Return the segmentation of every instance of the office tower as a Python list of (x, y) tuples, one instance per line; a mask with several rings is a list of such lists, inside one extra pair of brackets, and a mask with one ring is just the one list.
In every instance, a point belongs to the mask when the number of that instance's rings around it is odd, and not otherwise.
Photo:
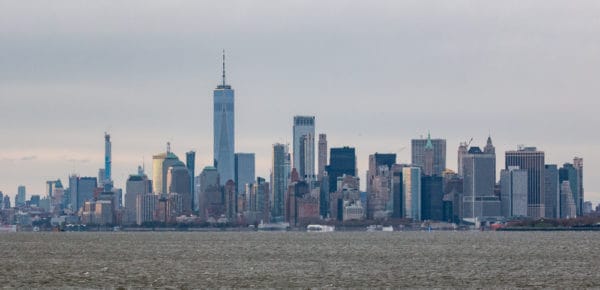
[(190, 151), (186, 153), (186, 166), (188, 170), (191, 177), (190, 180), (190, 187), (192, 202), (192, 209), (195, 209), (197, 204), (195, 190), (196, 189), (195, 182), (195, 155), (196, 155), (195, 151)]
[(40, 207), (40, 195), (31, 195), (31, 196), (29, 204), (30, 207)]
[(517, 166), (512, 166), (507, 169), (501, 170), (500, 176), (501, 198), (501, 214), (505, 217), (523, 217), (527, 216), (527, 182), (528, 178), (526, 169), (521, 169)]
[(463, 155), (462, 164), (463, 170), (462, 175), (464, 179), (463, 196), (463, 219), (468, 219), (472, 222), (480, 221), (492, 218), (499, 218), (501, 215), (501, 206), (499, 198), (495, 195), (496, 175), (496, 158), (494, 150), (483, 151), (478, 147), (471, 147), (467, 153)]
[(560, 195), (559, 174), (559, 170), (556, 164), (546, 164), (545, 167), (544, 181), (545, 185), (545, 217), (550, 218), (560, 218)]
[(234, 119), (234, 91), (231, 86), (226, 84), (225, 73), (225, 54), (223, 51), (223, 61), (222, 84), (218, 85), (213, 93), (214, 103), (213, 125), (214, 155), (214, 165), (217, 169), (220, 177), (220, 181), (224, 184), (229, 180), (235, 180), (234, 163), (235, 142)]
[(401, 164), (393, 164), (390, 169), (391, 181), (391, 191), (393, 203), (392, 216), (394, 218), (400, 218), (404, 217), (404, 208), (403, 185), (403, 169), (409, 165)]
[(327, 135), (325, 134), (319, 134), (318, 147), (318, 181), (322, 181), (326, 170), (327, 162), (327, 149), (328, 151), (327, 144)]
[(17, 194), (15, 200), (15, 206), (17, 207), (21, 207), (26, 205), (26, 187), (22, 185), (18, 186)]
[(411, 142), (412, 165), (420, 167), (423, 171), (425, 169), (426, 161), (426, 148), (430, 142), (429, 148), (433, 147), (433, 152), (431, 152), (433, 156), (432, 169), (431, 175), (436, 175), (441, 176), (446, 167), (446, 139), (431, 139), (430, 134), (428, 134), (428, 139), (413, 139)]
[(538, 218), (544, 217), (545, 213), (545, 182), (544, 178), (545, 172), (545, 156), (543, 151), (539, 151), (534, 147), (521, 147), (516, 150), (505, 152), (505, 169), (507, 169), (511, 166), (517, 166), (528, 171), (528, 210), (527, 214), (529, 217)]
[(4, 209), (8, 209), (11, 208), (10, 196), (6, 195), (5, 195), (2, 202), (2, 205)]
[(327, 174), (329, 178), (329, 192), (337, 192), (337, 179), (345, 174), (352, 176), (357, 176), (356, 157), (355, 148), (345, 146), (340, 148), (330, 148), (330, 155), (329, 164), (326, 168)]
[(155, 221), (155, 217), (157, 212), (156, 209), (158, 208), (159, 200), (160, 195), (154, 194), (149, 193), (147, 194), (136, 194), (136, 224), (141, 225)]
[(578, 216), (584, 215), (583, 214), (584, 192), (583, 183), (583, 158), (578, 157), (574, 157), (573, 161), (573, 165), (577, 171), (577, 177), (578, 187), (577, 198), (575, 201), (577, 209), (577, 212)]
[(167, 179), (167, 172), (169, 167), (176, 163), (180, 162), (177, 156), (173, 152), (172, 154), (170, 144), (168, 141), (167, 145), (167, 149), (165, 153), (161, 153), (153, 156), (152, 186), (154, 193), (158, 194), (163, 193), (167, 193), (168, 191), (166, 179)]
[(104, 170), (105, 175), (103, 179), (101, 180), (103, 184), (107, 184), (111, 183), (112, 179), (111, 174), (112, 163), (112, 159), (110, 135), (105, 132), (105, 166)]
[(462, 211), (463, 203), (462, 198), (463, 188), (464, 184), (462, 176), (457, 173), (447, 172), (443, 175), (444, 181), (444, 197), (443, 201), (444, 211), (444, 220), (455, 223), (461, 223)]
[(224, 205), (224, 214), (230, 222), (236, 218), (237, 210), (236, 212), (237, 204), (237, 199), (235, 186), (235, 182), (229, 179), (223, 187)]
[(390, 153), (377, 153), (369, 155), (369, 167), (367, 171), (367, 192), (371, 192), (373, 178), (374, 178), (379, 167), (384, 166), (390, 169), (396, 162), (396, 154)]
[(575, 204), (577, 216), (580, 216), (580, 210), (578, 202), (581, 196), (580, 189), (582, 188), (579, 183), (580, 179), (579, 173), (580, 169), (576, 168), (574, 164), (569, 163), (565, 163), (559, 170), (559, 182), (561, 185), (563, 181), (568, 181), (571, 188), (570, 191), (573, 195), (572, 198)]
[(139, 166), (138, 169), (138, 173), (130, 175), (129, 176), (126, 182), (125, 205), (125, 223), (130, 224), (136, 223), (136, 219), (138, 210), (139, 210), (136, 205), (137, 195), (144, 195), (152, 193), (152, 185), (151, 181), (147, 177), (147, 176)]
[(272, 173), (271, 180), (273, 196), (271, 208), (271, 214), (274, 220), (283, 222), (285, 201), (285, 193), (287, 189), (287, 183), (289, 171), (289, 154), (287, 145), (277, 143), (273, 145), (273, 154)]
[(2, 191), (0, 191), (0, 210), (5, 209), (5, 206), (3, 202), (4, 202), (4, 195)]
[(391, 186), (392, 178), (390, 169), (396, 162), (396, 154), (386, 154), (376, 153), (369, 156), (369, 168), (367, 171), (367, 218), (371, 219), (376, 218), (384, 218), (392, 215), (393, 209), (392, 184)]
[(99, 168), (98, 171), (98, 175), (97, 179), (103, 184), (104, 184), (104, 180), (106, 175), (105, 173), (105, 169), (103, 168)]
[[(94, 201), (94, 193), (98, 187), (98, 179), (95, 177), (78, 177), (74, 176), (76, 184), (75, 201), (71, 200), (72, 204), (74, 202), (76, 206), (72, 211), (78, 211), (83, 205), (87, 201)], [(71, 180), (69, 180), (69, 184), (71, 184)]]
[(171, 194), (176, 193), (181, 197), (181, 212), (185, 215), (190, 215), (192, 210), (192, 190), (190, 187), (192, 177), (191, 176), (186, 166), (183, 162), (179, 161), (173, 164), (168, 168), (167, 173), (167, 193)]
[(403, 181), (402, 181), (404, 197), (404, 217), (417, 221), (421, 220), (421, 167), (402, 167), (402, 173)]
[(259, 219), (265, 222), (269, 222), (269, 211), (270, 207), (269, 194), (269, 183), (263, 178), (257, 176), (255, 185), (253, 183), (254, 190), (253, 190), (256, 196), (256, 211), (259, 212)]
[(571, 218), (576, 218), (576, 206), (575, 202), (573, 198), (572, 186), (570, 185), (570, 181), (565, 180), (561, 182), (561, 189), (560, 187), (561, 195), (561, 200), (560, 202), (561, 206), (560, 218), (566, 219)]
[[(314, 153), (315, 117), (313, 116), (294, 116), (293, 123), (294, 121), (293, 130), (293, 162), (292, 167), (298, 171), (300, 177), (304, 180), (306, 176), (314, 176)], [(308, 134), (310, 137), (306, 138)]]
[(438, 176), (424, 175), (421, 179), (421, 187), (422, 191), (421, 198), (421, 216), (422, 220), (444, 221), (444, 217), (443, 212), (443, 196), (444, 198), (443, 184), (444, 184), (442, 176)]
[(255, 180), (255, 153), (235, 153), (235, 180), (236, 196), (243, 192), (246, 184), (252, 184)]
[(463, 169), (463, 163), (462, 158), (468, 153), (468, 149), (469, 143), (465, 142), (461, 142), (458, 149), (457, 154), (457, 174), (462, 175)]
[(222, 202), (220, 184), (220, 180), (218, 171), (215, 167), (207, 166), (202, 171), (199, 176), (199, 216), (203, 218), (208, 218), (212, 212), (210, 212), (214, 207), (210, 206)]

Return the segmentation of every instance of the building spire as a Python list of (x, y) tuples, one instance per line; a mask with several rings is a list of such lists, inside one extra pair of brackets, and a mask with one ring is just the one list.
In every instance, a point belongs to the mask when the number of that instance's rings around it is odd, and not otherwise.
[(431, 140), (430, 133), (428, 130), (428, 135), (426, 145), (425, 144), (425, 149), (433, 149), (432, 141)]
[(222, 67), (223, 65), (222, 74), (222, 83), (223, 81), (222, 85), (224, 86), (226, 85), (226, 81), (225, 66), (225, 51), (223, 48), (223, 54), (222, 58), (223, 56)]

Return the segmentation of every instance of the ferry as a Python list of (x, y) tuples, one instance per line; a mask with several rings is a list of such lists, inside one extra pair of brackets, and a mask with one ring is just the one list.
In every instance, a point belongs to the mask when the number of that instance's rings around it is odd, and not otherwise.
[(321, 225), (316, 224), (312, 224), (307, 226), (307, 232), (331, 232), (335, 231), (335, 226)]

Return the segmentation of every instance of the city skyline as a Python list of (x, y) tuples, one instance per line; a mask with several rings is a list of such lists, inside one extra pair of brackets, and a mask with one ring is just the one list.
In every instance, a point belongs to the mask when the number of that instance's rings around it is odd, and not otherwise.
[[(595, 38), (584, 42), (585, 34), (569, 34), (576, 46), (570, 46), (540, 37), (536, 42), (524, 40), (527, 36), (537, 36), (539, 32), (535, 26), (524, 26), (521, 37), (501, 34), (499, 52), (480, 40), (483, 36), (460, 25), (478, 24), (497, 33), (512, 30), (472, 15), (464, 3), (455, 10), (444, 6), (433, 16), (427, 16), (427, 5), (389, 4), (369, 8), (373, 15), (390, 8), (399, 15), (384, 13), (378, 19), (368, 13), (357, 34), (366, 37), (365, 29), (377, 27), (382, 22), (405, 24), (383, 29), (408, 42), (390, 40), (390, 50), (383, 51), (383, 59), (374, 56), (381, 54), (360, 43), (351, 32), (354, 27), (341, 27), (326, 20), (329, 15), (340, 21), (360, 14), (361, 3), (346, 6), (338, 15), (328, 3), (314, 18), (327, 24), (313, 36), (301, 32), (299, 39), (303, 41), (318, 40), (325, 43), (304, 51), (298, 49), (301, 43), (260, 24), (249, 27), (251, 35), (288, 39), (292, 45), (279, 43), (268, 53), (256, 44), (248, 47), (234, 41), (244, 29), (238, 25), (226, 23), (222, 36), (201, 29), (197, 37), (208, 36), (215, 40), (206, 45), (190, 40), (194, 30), (173, 36), (181, 48), (156, 42), (182, 22), (165, 27), (153, 39), (151, 31), (143, 31), (148, 45), (147, 51), (127, 50), (122, 55), (102, 33), (101, 20), (96, 26), (78, 27), (80, 16), (63, 12), (64, 22), (44, 15), (33, 25), (16, 28), (23, 20), (8, 14), (28, 7), (14, 6), (0, 12), (4, 22), (2, 40), (9, 52), (2, 57), (2, 92), (3, 123), (17, 122), (0, 130), (5, 139), (0, 157), (1, 191), (14, 197), (18, 185), (27, 185), (27, 196), (44, 193), (45, 181), (59, 178), (65, 183), (71, 173), (94, 177), (103, 165), (103, 144), (99, 136), (105, 131), (112, 136), (112, 176), (116, 187), (124, 188), (126, 179), (144, 161), (149, 173), (152, 155), (162, 151), (168, 140), (179, 157), (191, 149), (197, 152), (197, 169), (212, 164), (211, 92), (218, 80), (220, 65), (219, 53), (223, 47), (228, 51), (228, 77), (236, 88), (236, 152), (254, 152), (256, 156), (256, 176), (268, 178), (273, 143), (292, 144), (292, 118), (296, 115), (316, 116), (315, 134), (326, 133), (329, 147), (349, 146), (357, 149), (358, 177), (365, 179), (369, 155), (376, 153), (397, 153), (399, 162), (410, 163), (410, 140), (427, 134), (430, 129), (433, 137), (447, 139), (447, 167), (456, 170), (456, 150), (459, 144), (473, 138), (475, 144), (483, 144), (490, 132), (497, 150), (497, 173), (503, 166), (501, 161), (505, 151), (513, 150), (520, 144), (537, 147), (546, 153), (546, 163), (561, 165), (576, 156), (586, 159), (585, 199), (599, 203), (600, 182), (592, 178), (600, 169), (600, 158), (594, 155), (600, 143), (599, 137), (592, 133), (598, 118), (593, 110), (599, 102), (593, 93), (600, 91), (590, 77), (598, 72), (598, 58), (589, 52), (599, 44)], [(412, 13), (431, 21), (467, 16), (446, 29), (429, 27), (422, 40), (409, 37), (416, 31), (405, 28), (423, 25), (416, 17), (401, 20), (403, 13)], [(578, 27), (591, 19), (583, 4), (563, 11), (551, 3), (544, 7), (564, 24), (574, 8), (580, 17), (561, 29), (578, 32)], [(511, 14), (510, 7), (495, 3), (504, 21), (515, 20), (517, 25), (529, 23)], [(46, 53), (31, 48), (21, 50), (26, 44), (39, 43), (48, 35), (55, 36)], [(297, 20), (317, 4), (310, 3), (283, 14)], [(97, 51), (82, 34), (88, 32), (102, 40), (97, 46), (107, 48), (106, 52)], [(249, 12), (239, 13), (238, 17), (258, 19), (262, 12), (246, 7)], [(108, 4), (102, 8), (124, 22), (126, 17)], [(457, 39), (441, 37), (437, 34), (454, 30), (475, 34), (453, 34)], [(298, 27), (270, 14), (270, 20), (280, 20), (285, 28), (302, 28), (306, 21)], [(107, 26), (106, 35), (126, 35), (130, 33)], [(536, 43), (542, 43), (551, 52), (532, 57), (538, 51)], [(324, 39), (332, 32), (341, 32), (338, 40), (329, 42)], [(218, 18), (226, 8), (217, 4), (212, 10)], [(115, 63), (125, 57), (132, 66), (127, 69)], [(372, 37), (383, 45), (389, 41), (375, 32)], [(523, 41), (517, 52), (509, 45), (519, 40)], [(596, 25), (588, 25), (590, 35), (599, 31)], [(187, 22), (195, 14), (179, 12)], [(554, 17), (540, 18), (541, 24), (555, 21)], [(102, 55), (108, 62), (104, 65), (93, 59)], [(282, 10), (287, 5), (275, 5), (269, 12)], [(552, 66), (544, 65), (543, 60), (556, 58)], [(87, 15), (97, 13), (84, 7), (78, 7)], [(162, 48), (182, 54), (160, 54)], [(436, 50), (426, 42), (442, 45), (443, 49)], [(290, 70), (279, 63), (296, 63)], [(391, 53), (396, 49), (406, 46), (404, 53)], [(537, 104), (545, 100), (555, 100), (556, 104)], [(567, 62), (575, 48), (577, 57)], [(466, 60), (466, 68), (454, 67)], [(521, 98), (523, 106), (511, 105)], [(34, 8), (32, 15), (24, 18), (40, 16)], [(63, 47), (73, 55), (62, 54)], [(447, 65), (441, 74), (435, 70)], [(309, 26), (305, 32), (315, 32)], [(305, 63), (297, 62), (293, 54)]]

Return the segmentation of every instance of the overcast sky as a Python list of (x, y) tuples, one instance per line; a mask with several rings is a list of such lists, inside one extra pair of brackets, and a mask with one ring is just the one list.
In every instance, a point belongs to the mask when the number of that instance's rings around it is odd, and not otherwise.
[(144, 159), (150, 173), (152, 155), (164, 151), (167, 140), (172, 142), (173, 151), (183, 160), (186, 150), (197, 150), (197, 173), (212, 160), (212, 90), (220, 82), (221, 50), (227, 49), (227, 78), (236, 91), (236, 151), (257, 153), (257, 175), (269, 176), (273, 142), (291, 142), (293, 115), (316, 115), (317, 132), (327, 133), (330, 146), (352, 146), (357, 147), (360, 176), (363, 180), (369, 154), (376, 152), (397, 152), (400, 162), (410, 162), (410, 139), (428, 134), (448, 140), (448, 167), (455, 169), (457, 143), (474, 138), (473, 145), (483, 146), (490, 132), (496, 147), (498, 168), (504, 167), (504, 152), (522, 143), (546, 151), (546, 163), (562, 164), (579, 155), (584, 158), (586, 200), (600, 201), (600, 137), (598, 133), (600, 96), (600, 1), (145, 1), (0, 1), (0, 190), (13, 196), (19, 184), (27, 185), (28, 195), (43, 192), (46, 180), (60, 178), (64, 181), (71, 172), (94, 177), (103, 165), (103, 132), (110, 131), (113, 141), (113, 176), (118, 187), (124, 187), (126, 179)]

